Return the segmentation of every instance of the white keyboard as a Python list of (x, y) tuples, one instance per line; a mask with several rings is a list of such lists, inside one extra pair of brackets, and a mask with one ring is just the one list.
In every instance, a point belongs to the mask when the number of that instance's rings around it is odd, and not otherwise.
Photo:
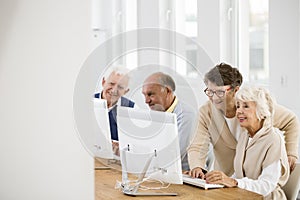
[(184, 183), (192, 185), (206, 189), (219, 188), (223, 188), (224, 186), (225, 185), (217, 184), (210, 184), (206, 183), (206, 181), (202, 179), (198, 178), (192, 178), (191, 176), (184, 174), (183, 175), (183, 181)]

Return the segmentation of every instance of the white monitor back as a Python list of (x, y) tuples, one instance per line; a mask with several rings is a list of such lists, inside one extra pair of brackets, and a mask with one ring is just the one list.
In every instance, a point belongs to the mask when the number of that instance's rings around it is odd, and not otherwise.
[(176, 114), (149, 110), (119, 107), (117, 116), (120, 150), (126, 152), (121, 154), (121, 159), (122, 165), (126, 166), (126, 170), (128, 173), (141, 174), (144, 172), (144, 168), (148, 160), (155, 154), (148, 169), (145, 176), (149, 176), (154, 179), (169, 183), (178, 184), (182, 184), (181, 158), (180, 154), (177, 123)]
[(92, 146), (88, 149), (91, 149), (94, 156), (97, 157), (108, 159), (112, 159), (113, 158), (113, 154), (111, 138), (109, 119), (108, 112), (107, 104), (106, 100), (102, 99), (95, 98), (94, 101), (94, 111), (96, 119), (97, 124), (94, 125), (94, 133), (92, 137), (90, 137), (90, 141), (88, 142), (89, 146)]

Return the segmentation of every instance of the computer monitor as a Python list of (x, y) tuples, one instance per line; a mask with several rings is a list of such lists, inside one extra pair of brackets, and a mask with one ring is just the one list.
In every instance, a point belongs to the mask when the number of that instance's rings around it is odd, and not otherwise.
[[(117, 109), (118, 114), (117, 116), (119, 139), (120, 151), (121, 155), (123, 191), (126, 194), (136, 196), (145, 194), (136, 192), (140, 183), (144, 177), (155, 179), (166, 183), (177, 184), (182, 184), (182, 172), (177, 123), (176, 114), (172, 113), (147, 110), (121, 107)], [(127, 173), (130, 173), (139, 175), (138, 184), (133, 187), (127, 187), (126, 185)], [(177, 195), (173, 193), (161, 193), (168, 195)], [(149, 195), (158, 195), (156, 192)]]
[(90, 140), (89, 144), (90, 144), (93, 155), (96, 157), (107, 159), (113, 159), (114, 157), (112, 146), (112, 145), (109, 120), (107, 103), (106, 100), (102, 99), (94, 98), (93, 103), (94, 101), (94, 111), (97, 124), (94, 124), (94, 132), (93, 137), (90, 138)]

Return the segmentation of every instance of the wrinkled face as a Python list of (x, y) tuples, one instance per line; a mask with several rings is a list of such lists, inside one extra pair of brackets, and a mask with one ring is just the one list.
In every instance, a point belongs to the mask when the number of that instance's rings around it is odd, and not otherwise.
[(169, 105), (168, 106), (169, 92), (170, 92), (168, 88), (166, 87), (164, 87), (159, 84), (153, 83), (149, 83), (145, 82), (142, 89), (142, 92), (145, 98), (145, 103), (153, 110), (163, 111), (167, 110)]
[(102, 82), (103, 91), (102, 92), (102, 98), (106, 99), (107, 101), (108, 107), (110, 107), (114, 105), (118, 101), (120, 97), (126, 94), (129, 90), (127, 87), (128, 87), (128, 83), (129, 79), (127, 76), (118, 74), (113, 72), (114, 73), (111, 73), (107, 80), (103, 79)]
[(245, 101), (237, 100), (236, 105), (237, 110), (236, 111), (236, 116), (239, 121), (241, 127), (242, 127), (246, 128), (249, 132), (253, 132), (254, 130), (254, 134), (261, 126), (261, 123), (257, 117), (256, 112), (256, 103), (252, 101)]
[(222, 86), (217, 86), (216, 84), (209, 81), (208, 80), (207, 87), (207, 91), (212, 94), (213, 94), (212, 96), (208, 96), (208, 97), (213, 104), (214, 104), (216, 108), (220, 110), (225, 114), (226, 108), (230, 107), (234, 108), (235, 100), (234, 101), (235, 90), (232, 89), (230, 85)]

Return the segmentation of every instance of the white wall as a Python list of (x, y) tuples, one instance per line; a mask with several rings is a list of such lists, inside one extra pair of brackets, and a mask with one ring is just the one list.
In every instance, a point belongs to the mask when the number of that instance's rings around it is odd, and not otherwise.
[[(273, 0), (269, 4), (269, 10), (270, 14), (269, 19), (270, 55), (270, 89), (275, 94), (277, 101), (294, 111), (300, 120), (300, 78), (300, 28), (300, 4), (299, 0), (291, 0), (287, 1)], [(300, 145), (299, 147), (299, 155), (300, 153)]]
[(1, 93), (0, 104), (0, 119), (1, 123), (0, 130), (0, 156), (1, 160), (0, 169), (0, 199), (11, 200), (19, 199), (32, 200), (49, 199), (62, 200), (71, 199), (86, 200), (94, 198), (94, 185), (93, 160), (81, 144), (76, 132), (73, 120), (72, 101), (74, 84), (81, 65), (87, 57), (91, 50), (90, 33), (90, 1), (71, 0), (59, 1), (45, 0), (41, 1), (33, 0), (0, 0), (0, 89)]
[(300, 81), (299, 77), (300, 71), (300, 59), (299, 61), (300, 50), (299, 46), (300, 34), (299, 30), (300, 26), (300, 19), (299, 0), (293, 0), (285, 1), (277, 0), (273, 0), (269, 2), (270, 15), (269, 19), (270, 47), (270, 88), (275, 94), (278, 101), (284, 105), (295, 111), (300, 118)]

